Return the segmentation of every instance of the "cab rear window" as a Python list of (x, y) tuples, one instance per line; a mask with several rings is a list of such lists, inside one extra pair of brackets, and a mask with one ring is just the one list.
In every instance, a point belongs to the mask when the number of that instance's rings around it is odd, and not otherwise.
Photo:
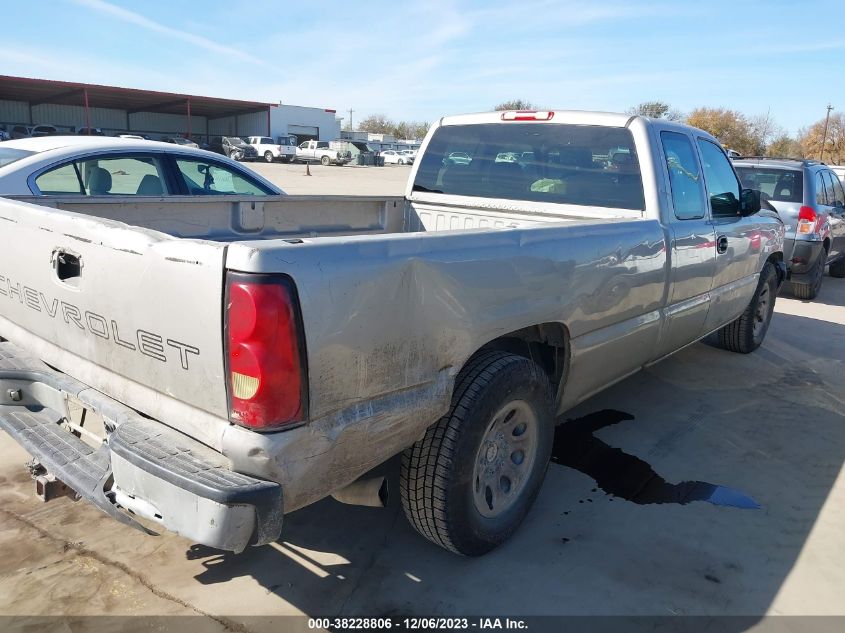
[(742, 182), (744, 188), (759, 190), (766, 199), (779, 202), (801, 203), (803, 199), (803, 175), (801, 170), (769, 168), (763, 168), (744, 165), (733, 164)]
[(470, 196), (640, 210), (644, 209), (644, 197), (639, 162), (631, 132), (625, 128), (560, 124), (514, 123), (443, 126), (435, 132), (421, 161), (413, 187), (414, 191)]

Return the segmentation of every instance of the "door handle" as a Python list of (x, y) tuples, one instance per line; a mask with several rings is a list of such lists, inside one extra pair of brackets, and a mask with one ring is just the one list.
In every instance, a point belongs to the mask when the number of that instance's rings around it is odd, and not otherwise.
[(722, 235), (717, 238), (716, 249), (718, 254), (723, 254), (727, 252), (728, 248), (728, 241), (727, 236)]
[(73, 285), (77, 285), (82, 272), (82, 256), (69, 250), (57, 249), (52, 253), (51, 262), (55, 276), (61, 281)]

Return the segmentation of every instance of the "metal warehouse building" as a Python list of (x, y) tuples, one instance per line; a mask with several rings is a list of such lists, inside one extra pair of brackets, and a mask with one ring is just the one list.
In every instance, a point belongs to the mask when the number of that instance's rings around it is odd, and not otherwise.
[(145, 134), (155, 139), (170, 136), (187, 136), (206, 142), (210, 136), (221, 135), (241, 136), (262, 135), (279, 136), (293, 134), (300, 140), (332, 140), (340, 136), (340, 123), (333, 110), (229, 99), (80, 83), (7, 76), (0, 76), (0, 124), (10, 132), (15, 125), (53, 125), (61, 132), (72, 132), (81, 127), (99, 128), (106, 134), (129, 133)]

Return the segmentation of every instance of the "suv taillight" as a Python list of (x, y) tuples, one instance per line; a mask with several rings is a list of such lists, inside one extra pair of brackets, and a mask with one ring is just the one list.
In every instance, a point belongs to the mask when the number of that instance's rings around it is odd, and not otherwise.
[(802, 206), (799, 210), (797, 228), (797, 233), (802, 234), (809, 234), (817, 232), (816, 227), (818, 217), (814, 209), (808, 206)]
[(286, 276), (237, 273), (230, 272), (227, 277), (226, 308), (227, 375), (230, 419), (235, 423), (257, 430), (272, 430), (304, 420), (306, 397), (305, 360), (295, 288), (292, 281)]

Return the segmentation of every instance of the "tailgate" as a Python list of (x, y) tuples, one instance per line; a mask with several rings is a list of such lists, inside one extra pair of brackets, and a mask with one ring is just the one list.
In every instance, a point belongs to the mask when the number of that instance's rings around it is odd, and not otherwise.
[[(211, 242), (181, 239), (125, 224), (0, 198), (0, 334), (79, 380), (147, 414), (178, 427), (193, 426), (202, 415), (185, 415), (186, 411), (198, 409), (226, 419), (227, 413), (222, 344), (222, 312), (225, 245)], [(168, 420), (176, 415), (192, 420)]]

